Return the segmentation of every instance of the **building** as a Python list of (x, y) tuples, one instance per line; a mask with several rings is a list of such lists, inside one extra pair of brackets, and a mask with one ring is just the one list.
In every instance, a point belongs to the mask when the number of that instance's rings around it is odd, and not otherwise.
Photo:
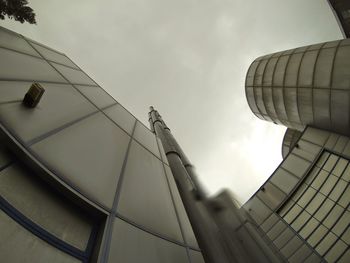
[(346, 39), (297, 48), (264, 56), (256, 59), (249, 68), (246, 79), (246, 94), (249, 106), (255, 115), (260, 119), (286, 126), (287, 130), (282, 145), (283, 160), (272, 175), (243, 207), (258, 226), (270, 246), (276, 248), (287, 262), (350, 262), (350, 211), (349, 207), (350, 199), (350, 103), (350, 39)]
[(246, 86), (246, 94), (250, 108), (258, 118), (280, 124), (292, 129), (303, 131), (307, 125), (329, 130), (350, 136), (349, 100), (348, 93), (350, 82), (350, 39), (340, 40), (302, 47), (272, 54), (258, 58), (252, 63), (247, 73)]
[(227, 191), (214, 198), (208, 198), (200, 185), (193, 166), (183, 152), (158, 112), (152, 108), (149, 114), (151, 131), (140, 122), (65, 55), (30, 39), (0, 27), (0, 245), (0, 259), (6, 262), (105, 262), (200, 263), (262, 262), (281, 262), (282, 258), (276, 249), (267, 245), (258, 226), (244, 210), (238, 208)]
[[(202, 263), (203, 259), (159, 139), (66, 56), (48, 47), (0, 27), (0, 209), (0, 257), (2, 262), (182, 262)], [(38, 106), (31, 108), (21, 102), (34, 81), (38, 83), (45, 89)]]
[(350, 5), (349, 1), (345, 0), (328, 0), (328, 2), (332, 10), (339, 25), (340, 30), (341, 30), (344, 37), (345, 38), (349, 38), (350, 36)]
[(276, 53), (257, 58), (249, 68), (246, 80), (246, 94), (249, 106), (258, 118), (286, 126), (287, 130), (282, 145), (283, 161), (271, 176), (249, 201), (240, 208), (227, 190), (210, 199), (202, 189), (194, 168), (158, 112), (152, 106), (149, 113), (150, 130), (140, 122), (65, 55), (30, 39), (0, 27), (0, 255), (1, 260), (8, 262), (154, 262), (158, 263), (307, 262), (349, 262), (350, 222), (350, 162), (350, 43), (348, 39), (317, 44)]

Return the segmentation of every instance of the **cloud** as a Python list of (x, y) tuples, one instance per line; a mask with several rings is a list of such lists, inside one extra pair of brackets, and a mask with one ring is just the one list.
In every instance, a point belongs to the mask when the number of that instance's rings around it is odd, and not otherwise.
[(292, 1), (270, 0), (223, 1), (207, 0), (179, 0), (175, 1), (157, 0), (138, 1), (134, 0), (74, 1), (63, 0), (59, 1), (30, 0), (30, 4), (37, 14), (38, 26), (24, 25), (10, 21), (3, 21), (5, 26), (66, 53), (105, 89), (142, 121), (147, 125), (148, 106), (154, 105), (160, 112), (189, 157), (196, 166), (201, 179), (211, 194), (223, 187), (229, 187), (242, 203), (268, 178), (281, 159), (280, 149), (284, 128), (264, 122), (253, 116), (246, 102), (244, 87), (245, 74), (249, 65), (257, 56), (299, 46), (340, 38), (340, 32), (332, 13), (325, 1), (313, 0), (298, 0)]

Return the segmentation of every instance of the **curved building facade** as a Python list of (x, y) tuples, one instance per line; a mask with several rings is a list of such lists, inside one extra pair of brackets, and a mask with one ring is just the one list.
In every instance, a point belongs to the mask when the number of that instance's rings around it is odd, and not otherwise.
[[(0, 27), (0, 245), (0, 262), (151, 262), (184, 263), (204, 261), (162, 146), (158, 138), (65, 55), (41, 44)], [(37, 107), (27, 107), (21, 102), (33, 83), (45, 90)]]
[(248, 103), (252, 111), (258, 118), (280, 124), (293, 129), (301, 131), (308, 125), (318, 128), (330, 130), (346, 135), (350, 135), (350, 39), (346, 39), (307, 46), (271, 54), (257, 58), (250, 66), (246, 78), (245, 86)]

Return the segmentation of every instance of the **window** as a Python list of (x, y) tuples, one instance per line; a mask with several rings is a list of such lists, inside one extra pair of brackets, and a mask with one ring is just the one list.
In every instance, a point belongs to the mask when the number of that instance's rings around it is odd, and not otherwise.
[(3, 260), (5, 256), (6, 262), (21, 262), (25, 259), (34, 262), (50, 261), (51, 262), (84, 262), (88, 260), (91, 254), (97, 231), (98, 225), (97, 221), (93, 217), (74, 205), (64, 197), (57, 193), (45, 183), (32, 175), (28, 169), (20, 164), (15, 163), (0, 171), (0, 230), (1, 234), (0, 239), (1, 246), (0, 250)]
[[(278, 213), (297, 233), (305, 239), (307, 243), (311, 246), (322, 256), (332, 262), (336, 261), (335, 252), (340, 245), (349, 247), (349, 240), (346, 235), (350, 222), (349, 201), (350, 197), (347, 191), (349, 188), (349, 183), (344, 180), (345, 174), (350, 172), (350, 168), (349, 160), (332, 153), (324, 151), (301, 185), (295, 191), (279, 210)], [(337, 252), (337, 257), (341, 254)]]

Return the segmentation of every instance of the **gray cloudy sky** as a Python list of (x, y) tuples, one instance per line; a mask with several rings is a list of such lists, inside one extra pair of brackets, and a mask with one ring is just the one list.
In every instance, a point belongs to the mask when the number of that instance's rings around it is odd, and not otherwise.
[(6, 20), (0, 24), (65, 53), (139, 119), (148, 125), (147, 118), (148, 107), (153, 104), (159, 111), (191, 160), (196, 166), (202, 182), (211, 195), (224, 187), (230, 188), (240, 203), (244, 203), (269, 176), (281, 161), (281, 144), (285, 128), (259, 120), (251, 113), (246, 101), (244, 90), (244, 78), (250, 63), (258, 56), (300, 46), (341, 38), (341, 34), (326, 0), (141, 0), (30, 0), (30, 5), (36, 12), (38, 25), (34, 26)]

